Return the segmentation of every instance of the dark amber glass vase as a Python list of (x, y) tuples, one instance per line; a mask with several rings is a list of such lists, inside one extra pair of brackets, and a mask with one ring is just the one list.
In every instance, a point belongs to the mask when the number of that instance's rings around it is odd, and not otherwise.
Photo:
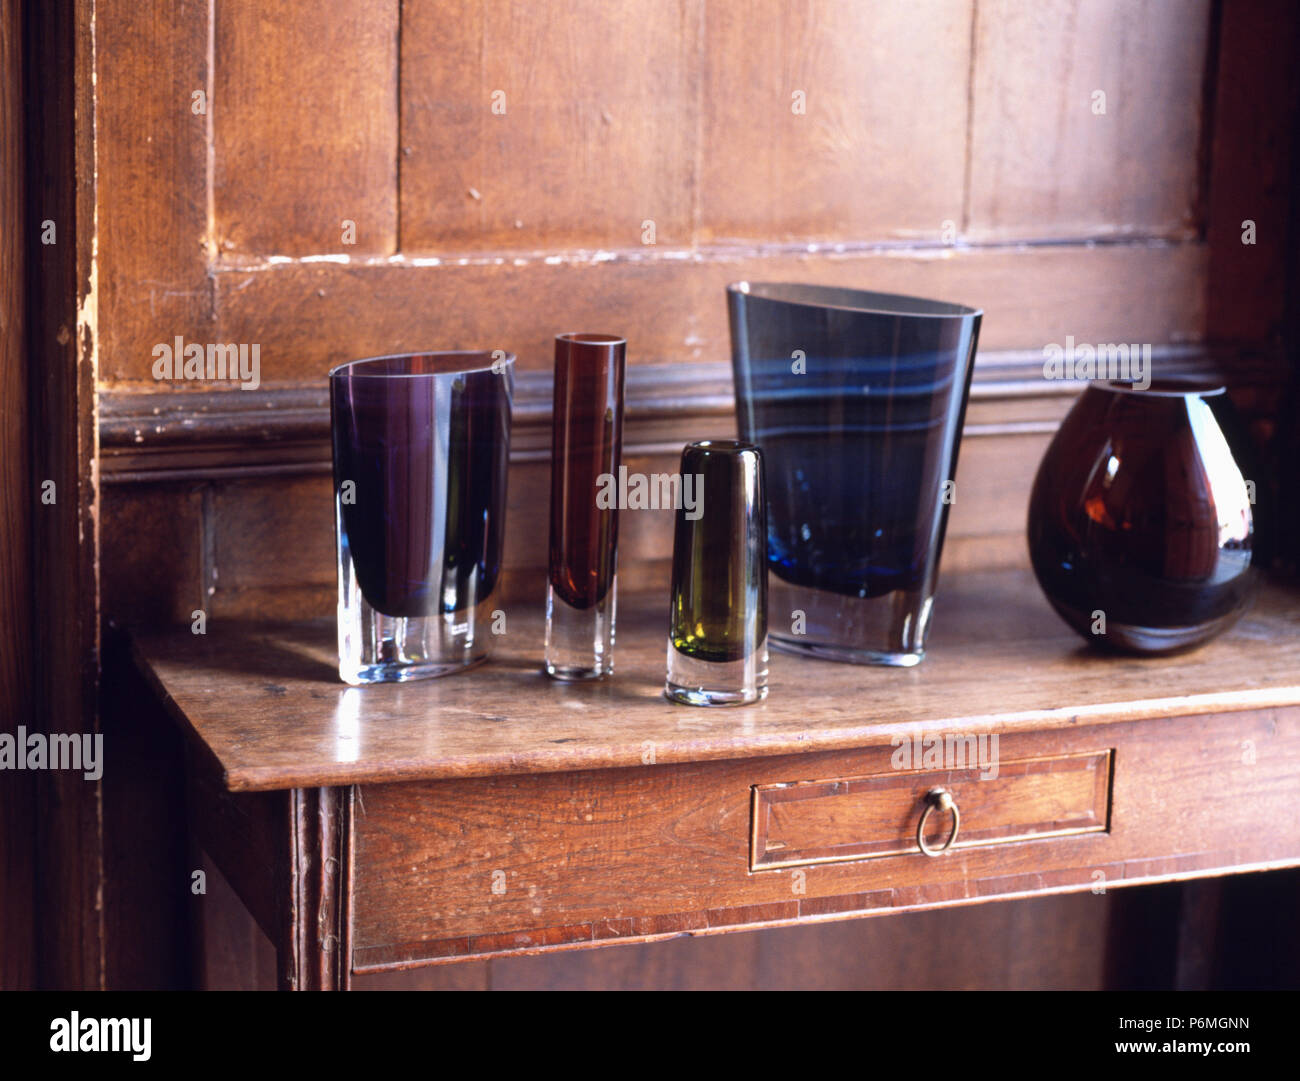
[(1225, 436), (1221, 417), (1231, 431), (1230, 407), (1223, 387), (1169, 380), (1153, 382), (1146, 390), (1127, 383), (1091, 383), (1065, 418), (1041, 462), (1031, 493), (1028, 521), (1029, 548), (1035, 575), (1055, 610), (1090, 643), (1129, 652), (1166, 653), (1194, 648), (1230, 627), (1247, 607), (1253, 592), (1252, 552), (1253, 518), (1249, 487)]
[(571, 333), (557, 336), (555, 346), (551, 493), (548, 557), (549, 571), (544, 669), (549, 675), (560, 680), (598, 679), (612, 672), (616, 609), (616, 574), (618, 527), (617, 485), (621, 455), (626, 341), (609, 334)]

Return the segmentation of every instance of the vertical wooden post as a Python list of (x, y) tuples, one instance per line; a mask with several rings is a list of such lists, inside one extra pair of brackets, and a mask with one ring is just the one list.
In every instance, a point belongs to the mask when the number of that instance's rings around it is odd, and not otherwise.
[[(19, 0), (0, 0), (0, 159), (6, 164), (0, 171), (0, 730), (16, 737), (19, 726), (32, 726), (31, 594), (32, 570), (30, 536), (32, 512), (30, 475), (25, 297), (25, 247), (28, 223), (24, 205), (24, 159), (22, 16)], [(35, 983), (33, 789), (31, 774), (7, 772), (0, 783), (0, 928), (0, 989), (27, 989)]]
[[(98, 290), (94, 248), (95, 197), (93, 38), (90, 27), (92, 0), (29, 0), (24, 9), (24, 74), (26, 142), (27, 329), (31, 446), (34, 704), (32, 728), (60, 734), (96, 734), (99, 657), (98, 534), (98, 485), (95, 394), (98, 339)], [(39, 984), (52, 988), (98, 989), (105, 983), (101, 786), (72, 771), (47, 771), (36, 780), (36, 839)]]
[(277, 891), (281, 913), (277, 947), (279, 989), (288, 990), (343, 990), (349, 985), (350, 956), (349, 909), (350, 789), (313, 788), (291, 790), (287, 803), (289, 821), (284, 856), (277, 871)]

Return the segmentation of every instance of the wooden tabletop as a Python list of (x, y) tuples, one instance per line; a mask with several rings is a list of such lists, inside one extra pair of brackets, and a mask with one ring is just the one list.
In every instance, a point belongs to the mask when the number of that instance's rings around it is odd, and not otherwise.
[(350, 689), (338, 681), (333, 623), (210, 624), (204, 637), (175, 629), (136, 637), (136, 658), (175, 716), (211, 754), (232, 791), (571, 770), (747, 757), (887, 744), (897, 734), (980, 733), (1300, 704), (1300, 593), (1272, 585), (1262, 591), (1251, 612), (1230, 632), (1194, 653), (1165, 660), (1108, 656), (1092, 651), (1054, 615), (1028, 570), (952, 574), (941, 581), (927, 658), (912, 670), (854, 666), (771, 653), (769, 699), (750, 707), (706, 709), (671, 704), (663, 698), (667, 604), (659, 598), (620, 598), (615, 675), (599, 684), (560, 685), (541, 675), (542, 615), (539, 609), (511, 611), (491, 661), (475, 669), (436, 680)]

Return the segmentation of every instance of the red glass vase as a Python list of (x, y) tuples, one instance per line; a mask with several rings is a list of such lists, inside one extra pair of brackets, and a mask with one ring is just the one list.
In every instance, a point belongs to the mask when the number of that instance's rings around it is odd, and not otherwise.
[(1224, 387), (1171, 381), (1157, 381), (1144, 389), (1125, 383), (1091, 383), (1067, 414), (1043, 458), (1032, 489), (1028, 520), (1029, 553), (1037, 579), (1057, 613), (1090, 643), (1128, 652), (1167, 654), (1196, 647), (1230, 627), (1248, 607), (1255, 583), (1251, 567), (1253, 524), (1250, 491), (1220, 422), (1229, 409)]

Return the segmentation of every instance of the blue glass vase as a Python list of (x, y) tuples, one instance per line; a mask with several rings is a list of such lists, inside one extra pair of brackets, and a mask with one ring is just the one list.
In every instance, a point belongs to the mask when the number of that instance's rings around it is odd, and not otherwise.
[(761, 448), (768, 476), (769, 637), (773, 648), (855, 663), (913, 666), (923, 658), (949, 505), (954, 501), (957, 458), (982, 312), (957, 304), (825, 286), (739, 282), (727, 287), (739, 435)]

